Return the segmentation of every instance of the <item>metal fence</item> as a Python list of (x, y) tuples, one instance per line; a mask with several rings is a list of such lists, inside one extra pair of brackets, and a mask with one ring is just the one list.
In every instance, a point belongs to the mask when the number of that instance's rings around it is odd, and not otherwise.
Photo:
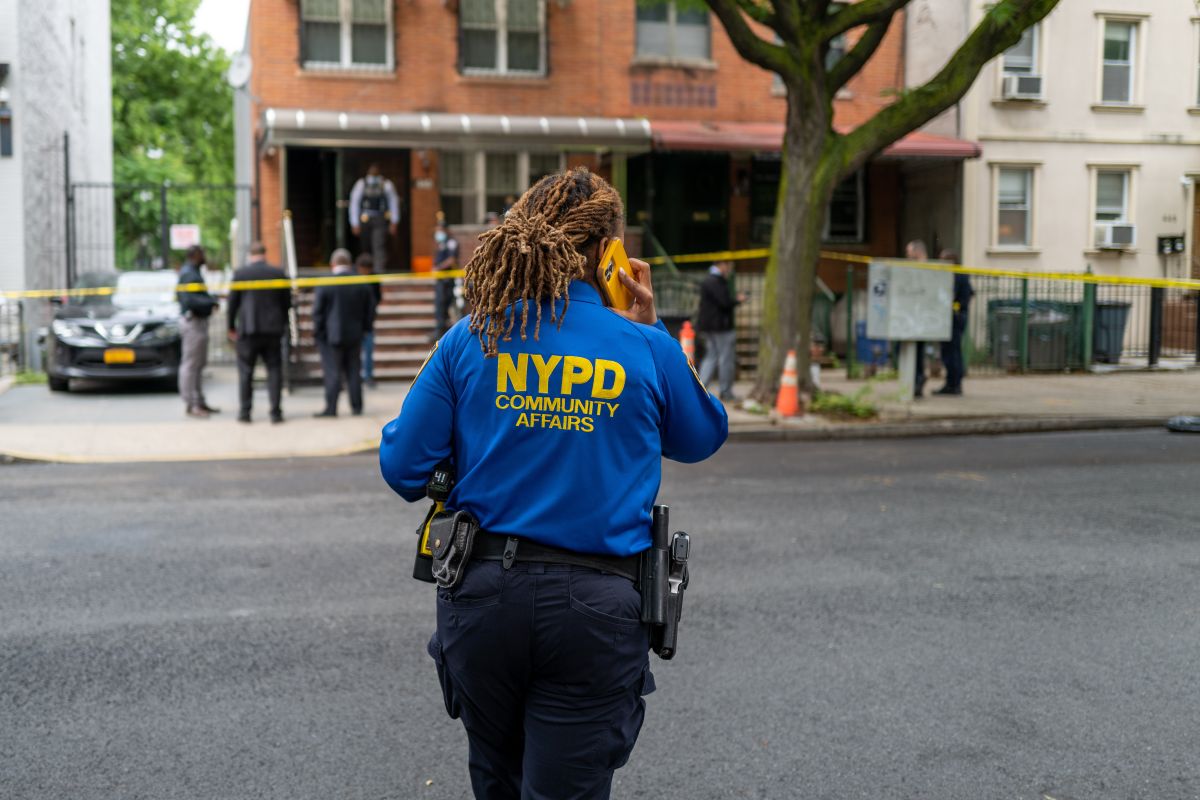
[(205, 247), (210, 265), (220, 269), (235, 262), (231, 241), (231, 224), (238, 216), (239, 208), (252, 204), (251, 187), (243, 185), (192, 185), (117, 183), (75, 183), (70, 188), (68, 199), (71, 228), (68, 271), (72, 285), (77, 277), (86, 272), (104, 272), (116, 269), (136, 269), (173, 268), (183, 255), (171, 247), (171, 226), (178, 224), (196, 225), (199, 229), (201, 244)]
[[(971, 275), (974, 294), (962, 343), (968, 368), (977, 375), (1034, 372), (1061, 372), (1094, 368), (1098, 365), (1133, 367), (1199, 363), (1197, 313), (1198, 292), (1171, 288), (1157, 288), (1134, 284), (1102, 284), (1048, 279)], [(894, 352), (889, 343), (868, 339), (866, 333), (865, 265), (849, 268), (854, 287), (849, 320), (839, 308), (836, 324), (845, 328), (832, 331), (832, 340), (842, 346), (834, 349), (859, 373), (894, 366)], [(925, 352), (937, 370), (941, 348), (931, 343)]]
[(13, 374), (26, 368), (25, 349), (23, 338), (25, 328), (23, 316), (23, 300), (11, 300), (0, 297), (0, 376)]

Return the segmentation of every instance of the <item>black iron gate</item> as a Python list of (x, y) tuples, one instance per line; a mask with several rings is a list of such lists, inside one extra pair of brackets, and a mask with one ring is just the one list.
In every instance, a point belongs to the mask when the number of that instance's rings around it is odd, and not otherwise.
[[(138, 269), (174, 268), (183, 257), (181, 250), (172, 249), (172, 225), (193, 225), (198, 227), (200, 242), (206, 249), (210, 267), (218, 269), (243, 260), (244, 252), (234, 253), (234, 248), (244, 248), (256, 235), (257, 209), (250, 185), (119, 183), (72, 183), (68, 193), (68, 278), (71, 284), (86, 272)], [(240, 219), (251, 231), (238, 231), (235, 239), (233, 224)]]

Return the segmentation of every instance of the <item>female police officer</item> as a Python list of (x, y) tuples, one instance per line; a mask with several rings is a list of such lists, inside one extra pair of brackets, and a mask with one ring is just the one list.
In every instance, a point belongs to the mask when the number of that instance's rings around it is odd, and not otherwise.
[(429, 642), (449, 714), (462, 719), (468, 734), (470, 775), (476, 798), (607, 798), (614, 770), (626, 763), (644, 719), (644, 695), (654, 689), (648, 663), (648, 629), (639, 622), (640, 597), (630, 577), (636, 554), (650, 547), (650, 513), (661, 478), (661, 456), (692, 463), (712, 455), (727, 437), (727, 419), (722, 405), (706, 392), (677, 345), (656, 317), (647, 264), (634, 262), (635, 275), (622, 277), (636, 301), (626, 313), (603, 307), (596, 285), (596, 262), (611, 238), (621, 233), (623, 213), (620, 197), (606, 181), (582, 168), (545, 177), (522, 196), (499, 227), (480, 235), (481, 244), (465, 268), (469, 315), (441, 339), (410, 389), (398, 418), (385, 426), (380, 452), (382, 476), (407, 501), (421, 499), (431, 472), (443, 459), (452, 458), (458, 480), (445, 506), (472, 514), (481, 527), (461, 584), (437, 592), (437, 631)]

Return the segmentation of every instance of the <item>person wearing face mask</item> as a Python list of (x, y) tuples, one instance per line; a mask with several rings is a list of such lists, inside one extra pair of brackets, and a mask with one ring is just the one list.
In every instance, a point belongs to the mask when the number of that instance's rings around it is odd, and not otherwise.
[[(453, 270), (458, 269), (458, 243), (448, 232), (443, 216), (439, 213), (434, 233), (435, 249), (433, 264), (434, 271)], [(455, 279), (439, 277), (435, 283), (435, 330), (431, 338), (435, 341), (441, 337), (449, 327), (449, 317), (450, 309), (455, 302)]]
[(393, 183), (382, 176), (378, 164), (372, 163), (368, 168), (366, 176), (358, 180), (352, 188), (349, 201), (349, 220), (353, 234), (359, 238), (363, 251), (371, 253), (375, 271), (379, 273), (387, 273), (388, 237), (396, 235), (400, 216), (399, 207), (399, 196)]

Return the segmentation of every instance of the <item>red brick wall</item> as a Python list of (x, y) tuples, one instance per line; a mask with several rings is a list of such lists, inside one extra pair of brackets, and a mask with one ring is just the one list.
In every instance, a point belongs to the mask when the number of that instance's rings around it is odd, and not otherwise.
[[(299, 69), (299, 0), (251, 0), (249, 35), (254, 69), (250, 90), (260, 103), (254, 109), (255, 120), (265, 107), (381, 112), (421, 111), (488, 114), (635, 117), (668, 120), (782, 121), (786, 100), (772, 91), (773, 75), (741, 59), (716, 18), (712, 19), (712, 56), (716, 69), (635, 66), (635, 0), (574, 0), (565, 9), (553, 0), (547, 1), (549, 70), (546, 78), (517, 79), (464, 76), (457, 72), (457, 3), (452, 0), (398, 0), (394, 3), (396, 71), (385, 75), (322, 74)], [(839, 125), (856, 126), (890, 101), (884, 90), (899, 88), (902, 80), (902, 21), (899, 16), (872, 61), (848, 86), (848, 97), (835, 101), (835, 120)], [(634, 105), (631, 95), (632, 80), (715, 88), (715, 105)], [(278, 258), (278, 224), (282, 204), (278, 156), (262, 160), (259, 173), (262, 231), (273, 258)], [(436, 192), (412, 192), (413, 257), (429, 255), (425, 227), (431, 223), (430, 203), (436, 203)], [(413, 181), (424, 175), (413, 155)], [(436, 156), (427, 170), (436, 182)]]

